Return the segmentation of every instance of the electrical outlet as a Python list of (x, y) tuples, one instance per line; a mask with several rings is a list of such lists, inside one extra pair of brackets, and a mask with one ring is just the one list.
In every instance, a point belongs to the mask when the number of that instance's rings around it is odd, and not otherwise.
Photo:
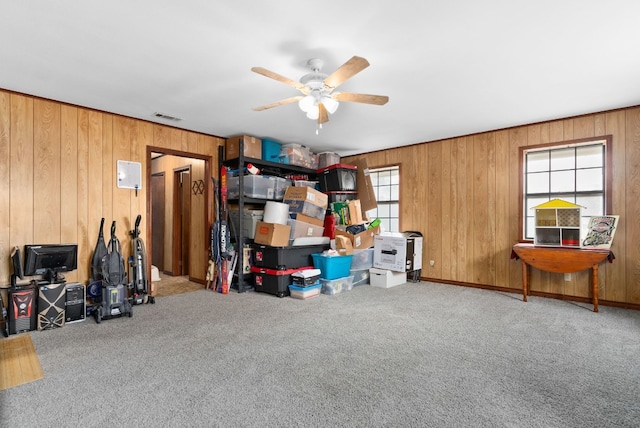
[(435, 262), (434, 260), (430, 260), (429, 263), (430, 267), (434, 267), (435, 266)]
[(569, 282), (571, 281), (571, 273), (565, 273), (564, 276), (564, 281)]

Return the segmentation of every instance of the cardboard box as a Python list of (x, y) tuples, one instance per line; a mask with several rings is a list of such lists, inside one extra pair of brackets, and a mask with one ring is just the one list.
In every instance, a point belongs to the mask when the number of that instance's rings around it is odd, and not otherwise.
[(284, 203), (289, 205), (289, 209), (290, 213), (302, 214), (324, 221), (325, 216), (328, 203), (328, 197), (327, 195), (309, 187), (290, 187), (286, 189), (283, 201)]
[(337, 229), (335, 230), (336, 240), (340, 236), (347, 237), (351, 242), (353, 249), (362, 249), (369, 248), (374, 246), (374, 237), (380, 233), (379, 225), (376, 228), (368, 229), (360, 233), (355, 235)]
[(350, 237), (344, 236), (336, 236), (335, 241), (336, 251), (341, 255), (350, 255), (354, 253), (354, 251)]
[(402, 233), (377, 235), (374, 240), (374, 259), (373, 264), (374, 268), (386, 269), (399, 272), (406, 272), (421, 269), (422, 265), (422, 246), (423, 238)]
[(364, 157), (359, 157), (350, 162), (357, 167), (357, 176), (356, 181), (358, 194), (359, 200), (360, 198), (362, 212), (366, 214), (367, 211), (377, 208), (377, 203), (374, 189), (369, 172), (368, 165)]
[(255, 137), (244, 135), (231, 137), (226, 140), (226, 159), (237, 159), (240, 155), (239, 144), (242, 139), (244, 145), (244, 156), (257, 159), (261, 159), (262, 155), (262, 140)]
[(361, 207), (361, 203), (359, 199), (348, 201), (349, 214), (350, 220), (350, 224), (363, 224), (366, 220), (364, 217)]
[(291, 227), (287, 225), (278, 224), (274, 223), (258, 222), (255, 231), (254, 242), (257, 244), (279, 247), (288, 246)]
[(291, 226), (290, 241), (300, 237), (321, 237), (324, 231), (324, 227), (315, 225), (310, 223), (306, 223), (299, 220), (289, 219), (287, 224)]
[(302, 222), (324, 227), (324, 219), (320, 219), (305, 215), (306, 214), (296, 213), (290, 213), (290, 218), (297, 220)]
[(388, 288), (406, 283), (406, 274), (401, 272), (396, 272), (384, 269), (372, 268), (368, 270), (370, 274), (369, 278), (371, 286), (383, 288)]

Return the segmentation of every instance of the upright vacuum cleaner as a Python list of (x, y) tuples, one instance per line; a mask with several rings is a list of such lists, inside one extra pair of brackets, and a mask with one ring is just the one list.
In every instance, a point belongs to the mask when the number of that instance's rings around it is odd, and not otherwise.
[(109, 251), (102, 259), (102, 272), (101, 299), (99, 303), (93, 306), (93, 312), (96, 322), (99, 323), (104, 319), (109, 319), (126, 315), (132, 318), (133, 312), (130, 300), (127, 296), (127, 286), (125, 264), (123, 255), (122, 255), (120, 242), (116, 235), (116, 222), (113, 220), (111, 228), (111, 236), (108, 249)]
[(131, 286), (131, 296), (133, 304), (155, 303), (155, 298), (149, 294), (150, 285), (147, 273), (147, 259), (144, 242), (140, 236), (139, 226), (141, 221), (141, 215), (139, 214), (136, 219), (134, 229), (129, 232), (132, 238), (132, 254), (129, 259)]

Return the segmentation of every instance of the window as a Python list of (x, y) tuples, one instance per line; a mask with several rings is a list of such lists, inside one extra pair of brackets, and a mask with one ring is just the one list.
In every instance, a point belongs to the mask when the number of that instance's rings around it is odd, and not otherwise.
[(372, 183), (374, 189), (378, 207), (367, 212), (370, 219), (380, 218), (384, 231), (399, 232), (399, 166), (394, 167), (381, 168), (369, 170)]
[(611, 136), (593, 139), (572, 141), (540, 146), (521, 148), (523, 187), (523, 200), (520, 206), (525, 210), (520, 219), (523, 219), (523, 239), (532, 241), (534, 234), (534, 207), (552, 199), (561, 199), (583, 206), (581, 224), (585, 228), (589, 217), (610, 214), (610, 193), (609, 188), (611, 169), (607, 164), (610, 159)]

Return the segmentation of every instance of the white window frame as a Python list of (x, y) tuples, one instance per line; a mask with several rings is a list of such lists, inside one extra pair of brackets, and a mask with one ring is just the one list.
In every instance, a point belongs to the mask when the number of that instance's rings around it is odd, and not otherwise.
[[(582, 211), (583, 217), (581, 223), (584, 228), (590, 216), (611, 214), (611, 148), (612, 136), (605, 136), (540, 145), (520, 148), (520, 172), (521, 185), (520, 202), (521, 241), (526, 242), (533, 241), (533, 221), (534, 213), (532, 207), (556, 198), (572, 202), (584, 207)], [(600, 161), (597, 157), (601, 154)]]
[(375, 194), (378, 208), (370, 210), (366, 213), (372, 221), (376, 218), (380, 218), (382, 222), (382, 227), (384, 231), (395, 232), (400, 232), (400, 176), (399, 165), (380, 168), (370, 168), (369, 173)]

